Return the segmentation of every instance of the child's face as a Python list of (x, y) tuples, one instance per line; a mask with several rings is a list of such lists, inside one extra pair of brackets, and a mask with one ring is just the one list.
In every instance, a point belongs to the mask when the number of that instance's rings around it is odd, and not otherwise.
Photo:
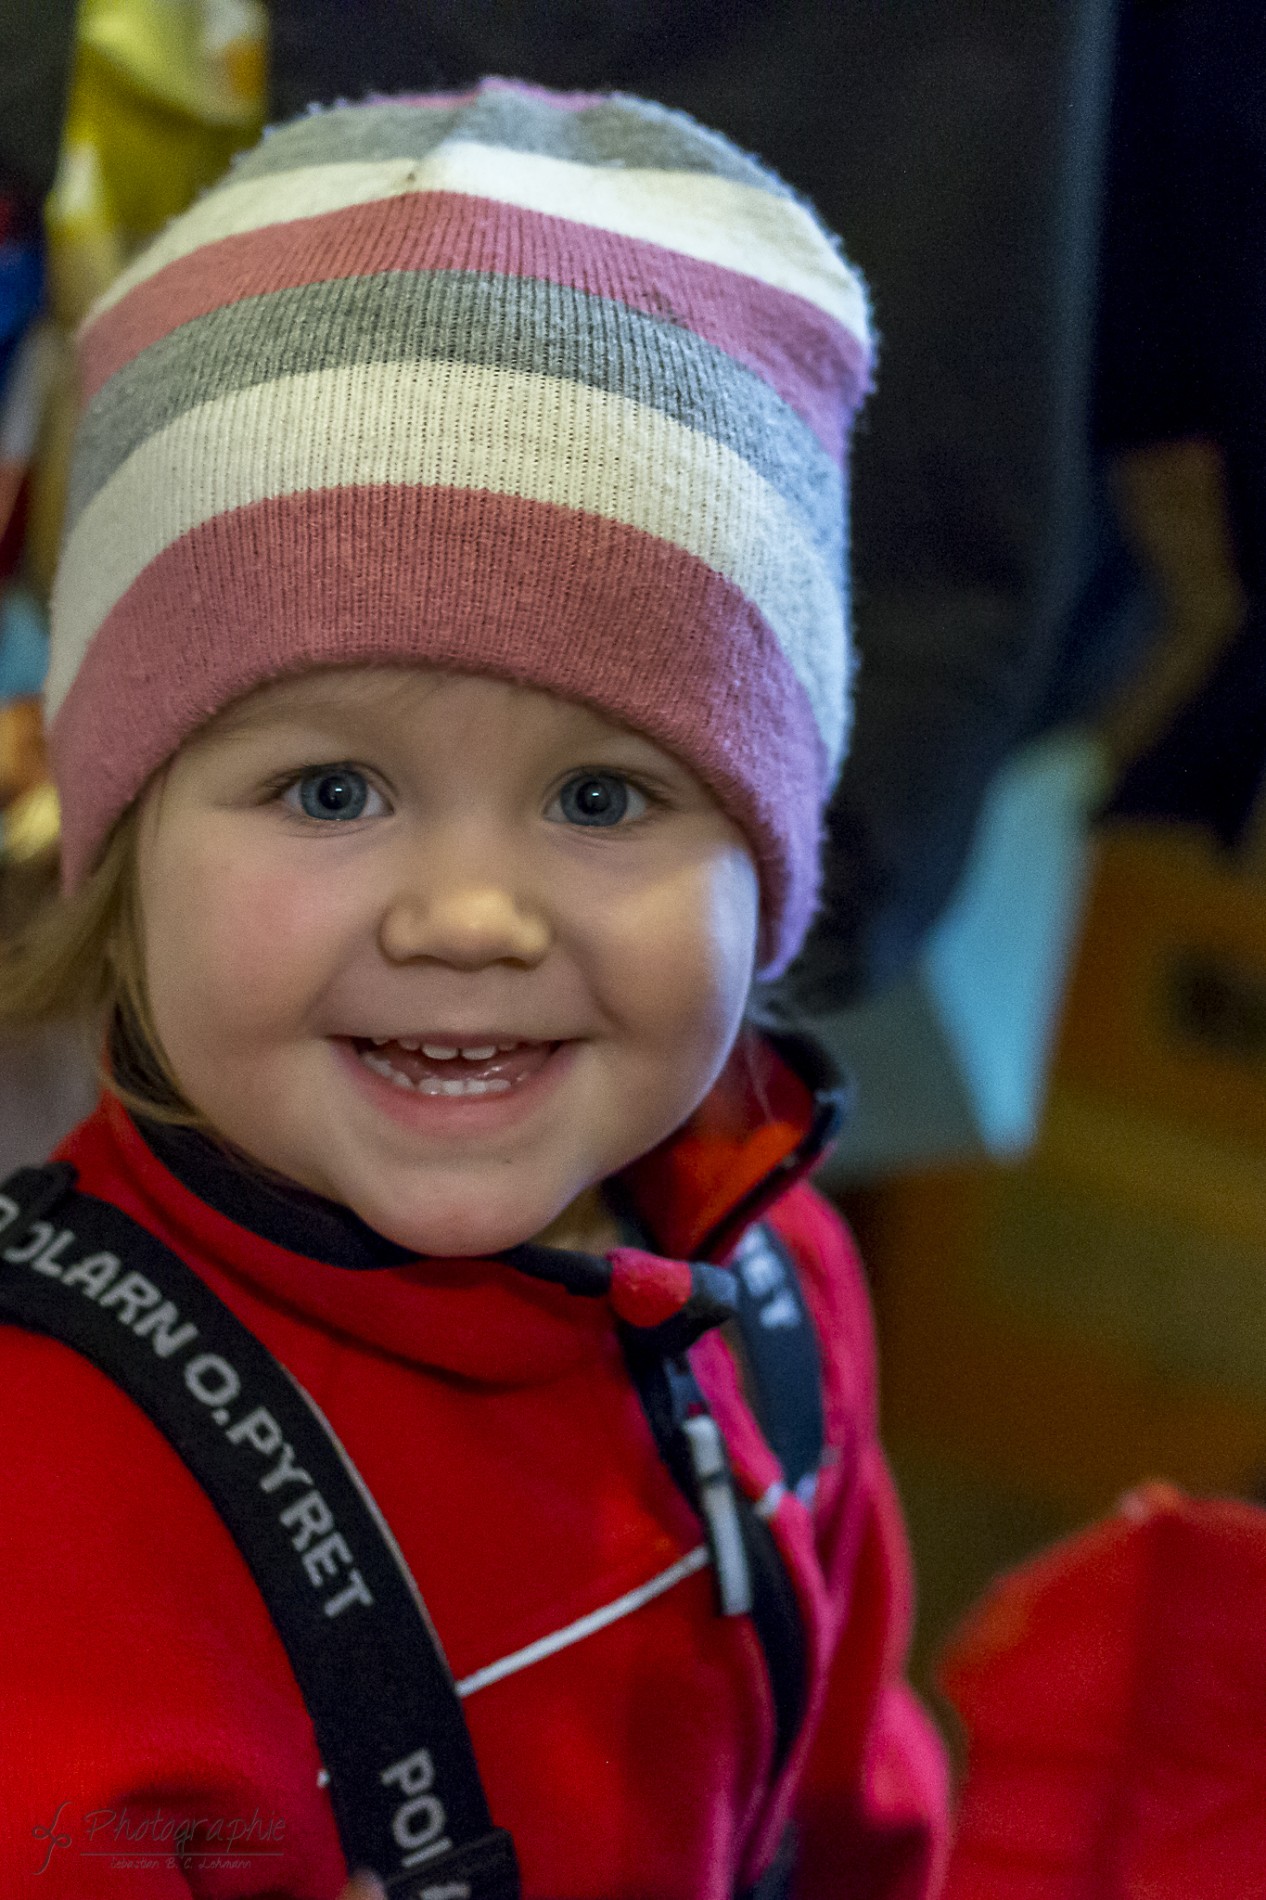
[[(496, 1252), (540, 1233), (581, 1196), (675, 1130), (719, 1075), (740, 1024), (756, 956), (758, 876), (741, 834), (690, 770), (649, 740), (547, 693), (488, 679), (419, 669), (322, 670), (262, 688), (184, 747), (146, 797), (139, 862), (146, 976), (154, 1025), (182, 1092), (224, 1137), (263, 1164), (352, 1208), (377, 1231), (419, 1253), (447, 1255)], [(429, 1056), (421, 1046), (496, 1053)]]

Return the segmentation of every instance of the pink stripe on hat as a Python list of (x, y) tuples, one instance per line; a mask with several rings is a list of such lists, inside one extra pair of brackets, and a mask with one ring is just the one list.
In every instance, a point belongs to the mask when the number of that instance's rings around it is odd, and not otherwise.
[[(420, 663), (511, 677), (591, 704), (641, 730), (690, 763), (755, 845), (773, 934), (763, 953), (770, 968), (785, 962), (807, 927), (816, 897), (818, 826), (828, 767), (801, 688), (772, 633), (741, 594), (705, 565), (668, 543), (610, 521), (511, 496), (396, 486), (307, 492), (220, 515), (171, 546), (145, 570), (101, 629), (50, 729), (50, 751), (58, 781), (76, 777), (63, 817), (63, 876), (72, 888), (90, 867), (110, 823), (187, 734), (259, 682), (314, 665)], [(446, 561), (425, 568), (417, 551), (439, 544)], [(369, 566), (364, 548), (395, 550), (397, 557)], [(170, 666), (172, 626), (180, 626), (181, 663)]]
[(559, 92), (521, 80), (512, 80), (490, 75), (480, 81), (478, 87), (462, 93), (371, 94), (366, 97), (365, 104), (395, 104), (431, 108), (443, 108), (468, 104), (490, 93), (502, 92), (533, 101), (548, 109), (574, 112), (607, 104), (608, 94), (575, 91)]

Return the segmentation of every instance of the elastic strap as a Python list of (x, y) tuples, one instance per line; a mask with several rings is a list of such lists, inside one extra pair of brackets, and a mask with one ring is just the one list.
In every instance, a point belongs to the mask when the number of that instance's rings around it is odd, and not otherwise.
[[(802, 1724), (807, 1705), (809, 1680), (807, 1641), (794, 1587), (770, 1529), (737, 1487), (734, 1496), (750, 1595), (750, 1615), (766, 1661), (775, 1716), (775, 1738), (772, 1768), (775, 1777), (787, 1759)], [(626, 1365), (660, 1453), (684, 1498), (702, 1516), (698, 1483), (683, 1425), (692, 1414), (707, 1415), (706, 1399), (685, 1356), (665, 1360), (647, 1349), (644, 1338), (628, 1327), (619, 1328)]]

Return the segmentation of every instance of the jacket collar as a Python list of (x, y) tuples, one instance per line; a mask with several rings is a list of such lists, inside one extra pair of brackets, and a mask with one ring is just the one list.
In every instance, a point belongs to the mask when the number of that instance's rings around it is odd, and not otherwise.
[(675, 1258), (724, 1262), (745, 1231), (785, 1192), (814, 1169), (837, 1134), (847, 1111), (849, 1088), (825, 1051), (808, 1036), (787, 1032), (749, 1031), (741, 1038), (717, 1084), (684, 1127), (625, 1171), (613, 1186), (626, 1197), (661, 1252)]

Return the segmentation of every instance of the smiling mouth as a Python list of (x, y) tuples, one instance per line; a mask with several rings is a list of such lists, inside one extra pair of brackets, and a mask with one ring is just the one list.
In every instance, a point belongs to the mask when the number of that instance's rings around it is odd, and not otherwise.
[(490, 1037), (478, 1039), (409, 1036), (396, 1038), (358, 1037), (349, 1038), (364, 1066), (401, 1091), (430, 1096), (469, 1097), (506, 1094), (539, 1072), (560, 1044), (552, 1041), (529, 1041)]

